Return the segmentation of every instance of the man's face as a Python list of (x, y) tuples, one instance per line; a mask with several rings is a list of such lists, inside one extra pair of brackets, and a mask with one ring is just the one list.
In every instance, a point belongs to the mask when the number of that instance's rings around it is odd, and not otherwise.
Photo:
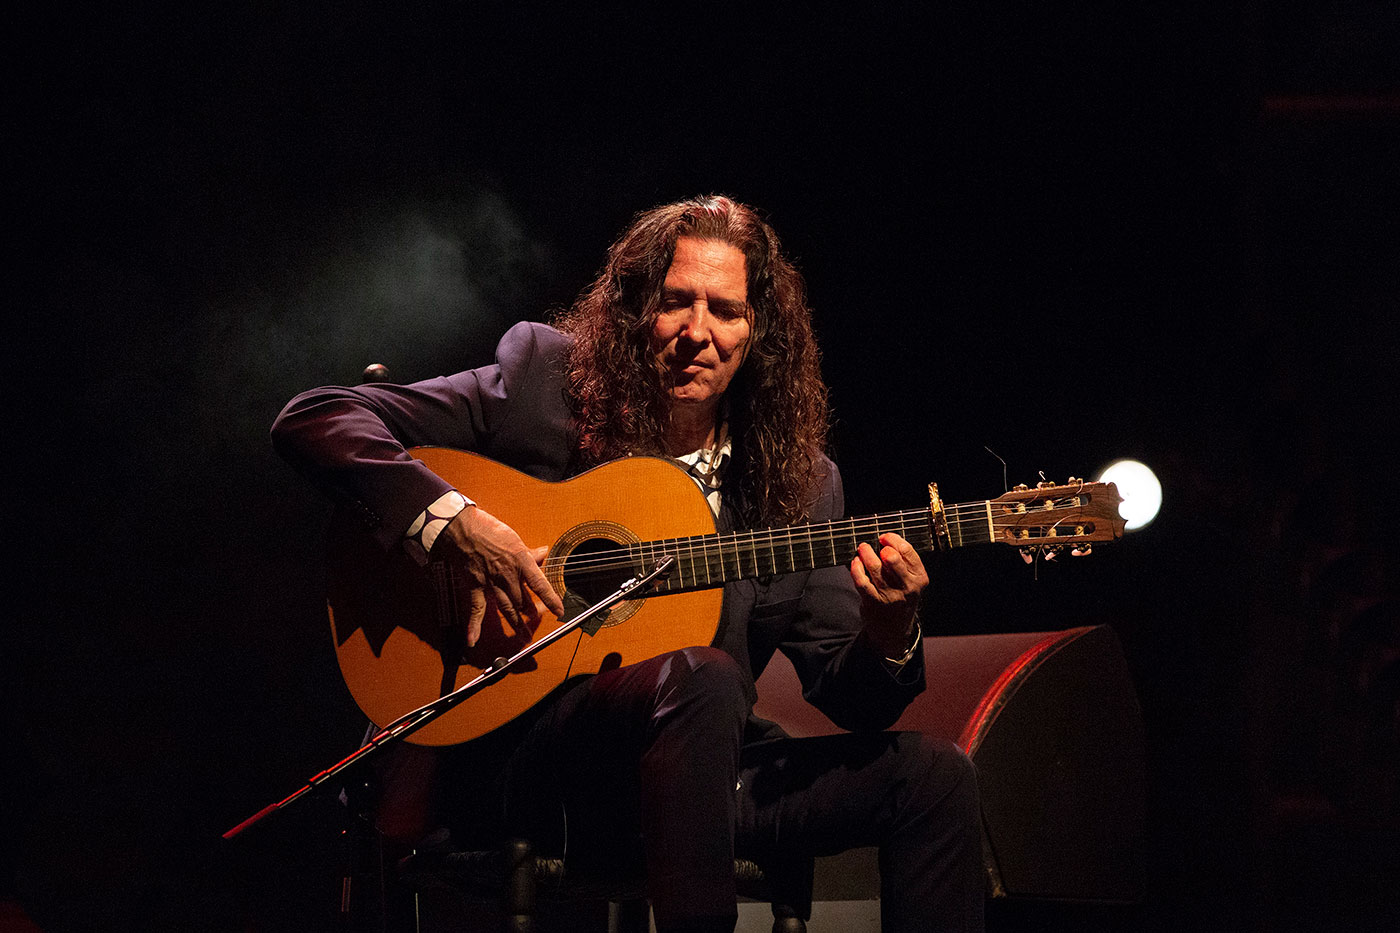
[(746, 260), (736, 247), (718, 240), (683, 237), (677, 240), (674, 256), (664, 282), (661, 310), (654, 324), (650, 347), (655, 359), (672, 381), (671, 404), (714, 404), (723, 395), (744, 359), (751, 328), (747, 299)]

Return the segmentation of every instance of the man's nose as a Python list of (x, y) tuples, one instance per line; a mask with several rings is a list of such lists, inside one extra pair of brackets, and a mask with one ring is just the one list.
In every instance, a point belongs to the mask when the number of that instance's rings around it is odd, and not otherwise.
[(702, 299), (697, 299), (690, 307), (683, 321), (680, 336), (696, 343), (707, 343), (710, 338), (711, 319), (707, 303)]

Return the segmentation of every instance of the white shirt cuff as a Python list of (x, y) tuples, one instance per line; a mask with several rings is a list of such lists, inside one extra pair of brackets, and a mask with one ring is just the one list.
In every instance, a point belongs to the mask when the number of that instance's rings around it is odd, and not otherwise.
[(411, 524), (404, 537), (404, 548), (419, 565), (427, 565), (428, 556), (437, 537), (460, 512), (475, 503), (455, 490), (449, 490), (432, 503)]

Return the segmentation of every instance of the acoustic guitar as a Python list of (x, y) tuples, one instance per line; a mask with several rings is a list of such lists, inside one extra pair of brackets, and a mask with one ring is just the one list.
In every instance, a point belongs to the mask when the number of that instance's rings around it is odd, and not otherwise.
[[(512, 528), (531, 546), (550, 543), (543, 571), (562, 598), (570, 618), (667, 554), (675, 559), (672, 571), (646, 596), (616, 605), (595, 635), (562, 638), (508, 671), (502, 679), (413, 734), (408, 741), (425, 745), (450, 745), (480, 737), (523, 714), (568, 680), (687, 647), (710, 644), (717, 631), (725, 582), (848, 564), (862, 541), (875, 544), (880, 534), (894, 531), (923, 553), (979, 543), (999, 543), (1029, 550), (1066, 548), (1081, 552), (1123, 534), (1115, 486), (1078, 480), (1015, 489), (994, 499), (944, 506), (933, 484), (928, 505), (912, 510), (798, 526), (719, 534), (706, 499), (691, 478), (670, 460), (640, 456), (612, 462), (560, 483), (541, 481), (472, 453), (425, 446), (410, 453)], [(471, 597), (466, 583), (447, 561), (420, 566), (405, 554), (388, 554), (343, 517), (332, 526), (328, 587), (331, 626), (341, 671), (358, 706), (379, 727), (471, 680), (498, 657), (508, 657), (562, 623), (546, 610), (535, 630), (513, 628), (490, 607), (477, 645), (465, 647), (465, 624)]]

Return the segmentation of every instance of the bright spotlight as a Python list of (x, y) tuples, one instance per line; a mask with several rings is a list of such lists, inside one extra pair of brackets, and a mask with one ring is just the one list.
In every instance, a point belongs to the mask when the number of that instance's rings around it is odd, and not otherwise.
[(1162, 492), (1160, 483), (1151, 469), (1142, 463), (1134, 460), (1121, 460), (1113, 463), (1102, 471), (1098, 481), (1115, 483), (1123, 501), (1118, 508), (1126, 523), (1124, 528), (1129, 532), (1145, 527), (1155, 518), (1161, 506)]

